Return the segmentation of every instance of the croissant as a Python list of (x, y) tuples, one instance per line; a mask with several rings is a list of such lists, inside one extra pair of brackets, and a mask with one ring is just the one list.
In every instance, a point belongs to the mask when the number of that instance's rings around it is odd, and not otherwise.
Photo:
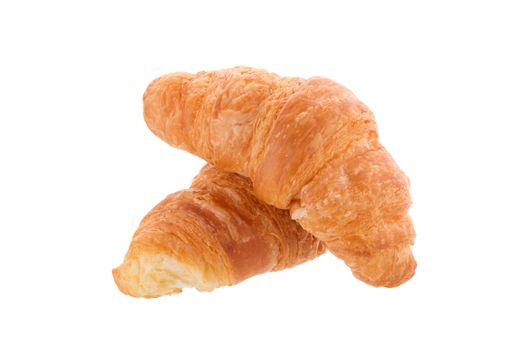
[(122, 293), (137, 297), (154, 297), (181, 292), (183, 288), (192, 287), (202, 291), (210, 291), (218, 287), (236, 284), (254, 275), (288, 268), (317, 257), (325, 251), (324, 245), (289, 218), (288, 212), (260, 202), (255, 198), (250, 181), (239, 175), (222, 171), (207, 164), (194, 180), (190, 189), (171, 194), (151, 210), (143, 219), (134, 235), (123, 264), (112, 271), (115, 281)]
[(197, 155), (219, 168), (249, 177), (252, 181), (257, 198), (276, 207), (290, 210), (292, 219), (297, 220), (303, 228), (325, 243), (328, 249), (350, 266), (356, 277), (373, 286), (395, 287), (410, 279), (415, 272), (416, 262), (411, 251), (415, 233), (408, 211), (411, 204), (408, 179), (378, 140), (377, 129), (373, 114), (350, 90), (328, 79), (319, 77), (307, 79), (281, 77), (263, 70), (246, 67), (192, 74), (176, 73), (163, 76), (151, 82), (144, 94), (144, 116), (148, 126), (156, 135), (169, 144)]

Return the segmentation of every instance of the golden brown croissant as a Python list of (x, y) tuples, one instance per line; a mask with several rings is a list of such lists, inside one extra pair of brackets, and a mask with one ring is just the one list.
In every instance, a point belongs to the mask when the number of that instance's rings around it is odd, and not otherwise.
[(374, 286), (394, 287), (411, 278), (417, 266), (410, 248), (416, 236), (407, 212), (411, 203), (408, 179), (378, 141), (375, 119), (369, 109), (346, 88), (326, 78), (284, 78), (266, 71), (243, 66), (220, 71), (202, 72), (197, 74), (175, 73), (158, 78), (151, 83), (144, 94), (144, 114), (147, 124), (155, 134), (168, 143), (198, 155), (221, 169), (245, 175), (252, 180), (256, 196), (263, 201), (280, 208), (290, 209), (292, 218), (327, 245), (328, 249), (347, 263), (358, 278)]
[(154, 297), (181, 292), (181, 288), (192, 287), (205, 292), (221, 286), (232, 285), (256, 274), (288, 268), (316, 257), (325, 251), (324, 245), (289, 218), (289, 213), (258, 201), (255, 197), (249, 180), (239, 175), (222, 171), (208, 165), (204, 167), (195, 179), (190, 189), (171, 194), (150, 211), (143, 219), (133, 238), (123, 264), (112, 271), (115, 281), (121, 292), (137, 297)]

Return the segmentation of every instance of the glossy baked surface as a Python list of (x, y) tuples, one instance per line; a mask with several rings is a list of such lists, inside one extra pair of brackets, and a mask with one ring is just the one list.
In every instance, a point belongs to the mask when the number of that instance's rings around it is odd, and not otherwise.
[(289, 218), (288, 212), (263, 203), (255, 198), (250, 181), (239, 175), (222, 171), (209, 165), (204, 167), (194, 180), (190, 189), (171, 194), (150, 211), (143, 219), (133, 238), (123, 264), (113, 271), (115, 281), (122, 292), (137, 297), (153, 297), (180, 292), (182, 288), (193, 287), (203, 291), (209, 291), (221, 286), (236, 284), (249, 277), (259, 274), (291, 267), (316, 257), (325, 251), (324, 245)]
[(372, 113), (350, 90), (326, 78), (284, 78), (263, 70), (246, 67), (237, 68), (193, 74), (183, 73), (168, 74), (153, 81), (144, 93), (144, 117), (151, 130), (167, 143), (193, 153), (222, 169), (247, 176), (252, 180), (256, 195), (260, 200), (283, 209), (291, 209), (291, 217), (296, 220), (307, 230), (326, 243), (328, 249), (347, 263), (358, 278), (374, 286), (394, 287), (411, 278), (417, 266), (410, 248), (414, 241), (415, 233), (407, 210), (411, 204), (408, 179), (378, 141), (375, 121)]

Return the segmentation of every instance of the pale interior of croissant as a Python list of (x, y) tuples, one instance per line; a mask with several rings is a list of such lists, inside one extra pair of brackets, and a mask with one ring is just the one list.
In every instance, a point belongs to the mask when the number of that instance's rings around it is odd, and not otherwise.
[(164, 295), (180, 293), (183, 288), (195, 288), (201, 291), (210, 291), (221, 285), (219, 281), (213, 280), (206, 276), (206, 272), (201, 268), (187, 264), (179, 260), (172, 256), (164, 254), (143, 252), (131, 257), (126, 258), (125, 262), (119, 267), (113, 270), (113, 276), (118, 286), (121, 291), (132, 296), (139, 297), (152, 298)]

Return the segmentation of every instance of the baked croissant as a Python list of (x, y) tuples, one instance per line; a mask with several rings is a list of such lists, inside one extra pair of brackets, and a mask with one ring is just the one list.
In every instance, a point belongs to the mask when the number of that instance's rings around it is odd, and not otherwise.
[(407, 212), (411, 204), (408, 179), (378, 140), (376, 124), (372, 112), (348, 89), (326, 78), (316, 77), (308, 79), (281, 77), (263, 70), (246, 67), (238, 67), (219, 71), (168, 74), (153, 81), (144, 93), (144, 117), (150, 129), (159, 137), (171, 145), (189, 151), (221, 169), (238, 173), (248, 177), (252, 180), (256, 197), (264, 202), (283, 209), (290, 209), (292, 219), (297, 220), (302, 227), (324, 242), (329, 250), (348, 264), (356, 277), (369, 284), (376, 286), (395, 287), (410, 279), (415, 271), (416, 263), (411, 250), (415, 235), (411, 220)]
[(201, 291), (210, 291), (218, 287), (236, 284), (249, 277), (266, 272), (288, 268), (317, 257), (325, 251), (324, 245), (289, 218), (288, 212), (260, 202), (255, 198), (250, 181), (239, 175), (221, 171), (207, 164), (194, 180), (190, 189), (171, 194), (151, 210), (144, 218), (134, 235), (123, 264), (112, 271), (115, 281), (121, 292), (136, 297), (154, 297), (181, 292), (182, 288), (193, 287)]

